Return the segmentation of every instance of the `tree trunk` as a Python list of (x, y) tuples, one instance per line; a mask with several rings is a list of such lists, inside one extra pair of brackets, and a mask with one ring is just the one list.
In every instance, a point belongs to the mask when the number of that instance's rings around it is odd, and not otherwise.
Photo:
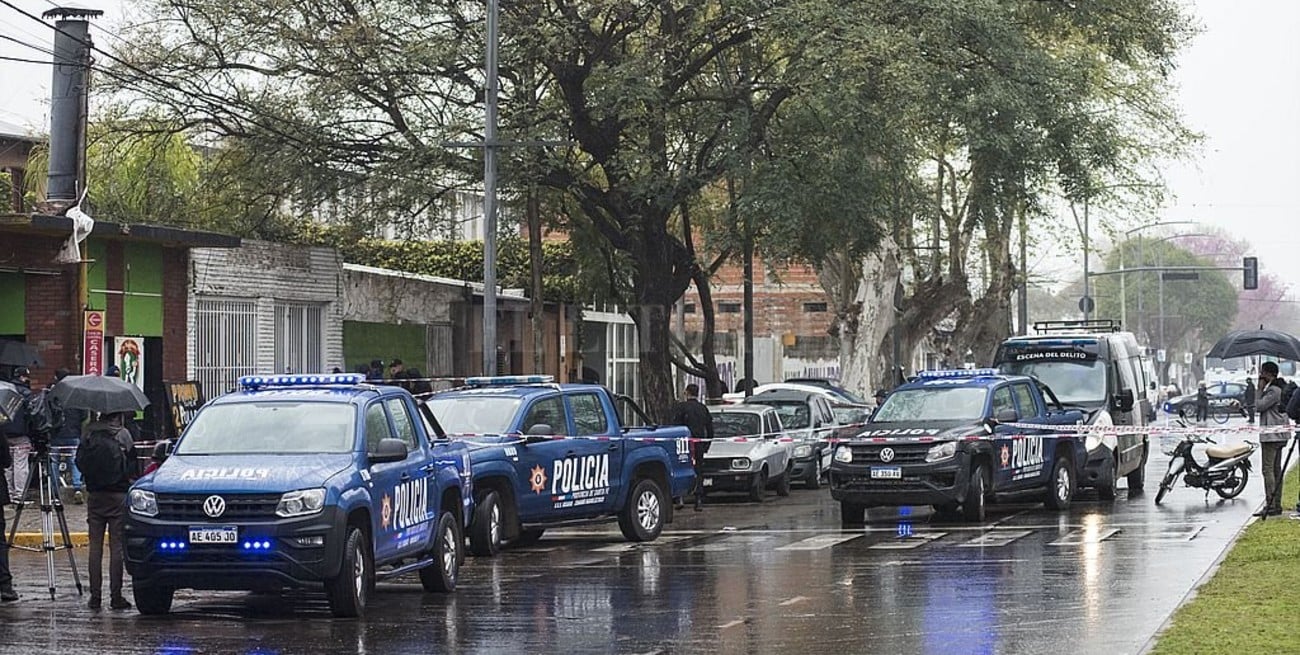
[(898, 278), (898, 246), (888, 237), (880, 245), (878, 250), (864, 259), (860, 266), (858, 277), (854, 281), (855, 294), (844, 306), (856, 309), (856, 313), (846, 316), (846, 320), (838, 322), (841, 353), (841, 381), (847, 387), (868, 395), (874, 388), (884, 385), (887, 378), (889, 351), (882, 351), (882, 347), (897, 318), (893, 308), (895, 285)]
[(701, 348), (703, 361), (703, 370), (696, 373), (701, 373), (706, 385), (705, 396), (709, 399), (721, 399), (721, 395), (727, 391), (723, 386), (718, 370), (715, 350), (716, 320), (708, 276), (706, 272), (697, 267), (693, 272), (692, 277), (698, 293), (699, 302), (703, 317), (703, 331)]
[[(533, 339), (533, 374), (544, 374), (545, 362), (544, 355), (545, 345), (544, 322), (543, 273), (543, 260), (542, 237), (540, 203), (536, 189), (529, 189), (526, 201), (526, 215), (529, 237), (529, 253), (531, 274), (530, 320)], [(557, 379), (563, 373), (557, 370)]]

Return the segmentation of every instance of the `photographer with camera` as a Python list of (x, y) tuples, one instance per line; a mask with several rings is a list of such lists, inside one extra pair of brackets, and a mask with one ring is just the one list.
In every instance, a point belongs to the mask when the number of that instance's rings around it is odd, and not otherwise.
[(9, 501), (16, 504), (21, 504), (25, 502), (26, 487), (29, 475), (29, 457), (32, 447), (32, 441), (29, 433), (28, 406), (32, 394), (31, 387), (30, 371), (27, 367), (19, 366), (13, 370), (11, 382), (23, 397), (23, 406), (10, 421), (3, 426), (3, 432), (6, 438), (9, 454), (5, 461), (5, 474), (7, 482), (6, 495)]

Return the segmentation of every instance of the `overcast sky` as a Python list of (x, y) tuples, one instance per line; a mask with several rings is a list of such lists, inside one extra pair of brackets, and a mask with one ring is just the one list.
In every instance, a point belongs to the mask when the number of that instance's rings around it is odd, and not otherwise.
[[(1192, 220), (1224, 227), (1253, 243), (1263, 271), (1274, 272), (1291, 285), (1292, 295), (1300, 295), (1300, 222), (1296, 222), (1296, 188), (1300, 175), (1300, 132), (1296, 128), (1300, 113), (1300, 2), (1292, 0), (1189, 0), (1188, 4), (1205, 30), (1182, 55), (1176, 75), (1180, 103), (1189, 125), (1207, 137), (1198, 155), (1191, 161), (1170, 165), (1166, 173), (1174, 199), (1162, 213), (1163, 221)], [(47, 122), (50, 67), (0, 60), (0, 121), (43, 129)], [(49, 48), (52, 31), (0, 5), (0, 34)], [(1082, 262), (1076, 244), (1039, 261), (1044, 274), (1077, 275)], [(98, 24), (110, 30), (122, 21), (126, 0), (79, 0), (106, 12)], [(47, 60), (49, 55), (0, 39), (0, 56)], [(16, 4), (37, 15), (51, 7), (49, 0), (16, 0)], [(111, 48), (115, 39), (98, 28), (91, 33), (100, 47)]]

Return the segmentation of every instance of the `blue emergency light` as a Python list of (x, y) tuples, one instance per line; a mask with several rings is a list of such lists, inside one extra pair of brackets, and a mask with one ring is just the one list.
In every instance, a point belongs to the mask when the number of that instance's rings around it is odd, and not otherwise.
[(467, 386), (503, 386), (533, 384), (541, 384), (552, 383), (555, 377), (548, 375), (522, 375), (520, 376), (482, 376), (466, 378), (465, 382)]
[(159, 549), (170, 551), (177, 551), (184, 550), (187, 546), (186, 542), (182, 541), (163, 541), (159, 542)]
[(242, 545), (244, 551), (263, 551), (268, 550), (272, 547), (272, 543), (268, 540), (255, 540), (251, 541), (245, 541)]
[(243, 389), (250, 390), (269, 388), (337, 386), (354, 386), (365, 382), (365, 377), (360, 374), (308, 374), (294, 375), (286, 374), (284, 375), (258, 376), (243, 376), (239, 378), (239, 384)]
[(926, 370), (918, 373), (918, 377), (925, 379), (944, 378), (955, 378), (978, 377), (996, 376), (1002, 374), (999, 370), (991, 368), (979, 368), (975, 369)]

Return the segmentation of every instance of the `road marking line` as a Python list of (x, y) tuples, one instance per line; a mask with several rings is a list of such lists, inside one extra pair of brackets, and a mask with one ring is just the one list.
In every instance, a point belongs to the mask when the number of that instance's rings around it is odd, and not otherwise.
[(737, 619), (718, 626), (719, 630), (725, 630), (745, 623), (745, 619)]
[(800, 541), (776, 548), (777, 551), (810, 551), (826, 549), (841, 543), (860, 538), (864, 534), (836, 535), (820, 535), (808, 538)]
[(702, 544), (681, 549), (685, 552), (718, 552), (731, 551), (741, 547), (763, 543), (773, 540), (775, 536), (755, 534), (734, 534), (710, 543)]
[(797, 596), (784, 601), (782, 601), (778, 606), (786, 607), (802, 602), (809, 600), (807, 597), (801, 596)]
[(684, 536), (661, 536), (657, 540), (650, 542), (630, 542), (610, 545), (591, 549), (590, 552), (611, 553), (622, 553), (635, 550), (646, 550), (658, 545), (670, 544), (688, 539), (690, 537)]
[(946, 536), (947, 532), (934, 532), (930, 533), (913, 533), (908, 536), (889, 541), (877, 543), (870, 546), (869, 549), (884, 550), (903, 550), (916, 548)]
[(1101, 530), (1090, 535), (1085, 530), (1073, 530), (1062, 537), (1049, 543), (1050, 546), (1068, 546), (1098, 543), (1103, 542), (1121, 531), (1113, 528), (1111, 529)]
[(967, 542), (959, 545), (959, 547), (998, 547), (1005, 546), (1032, 533), (1032, 531), (1026, 530), (1000, 530), (986, 533)]

